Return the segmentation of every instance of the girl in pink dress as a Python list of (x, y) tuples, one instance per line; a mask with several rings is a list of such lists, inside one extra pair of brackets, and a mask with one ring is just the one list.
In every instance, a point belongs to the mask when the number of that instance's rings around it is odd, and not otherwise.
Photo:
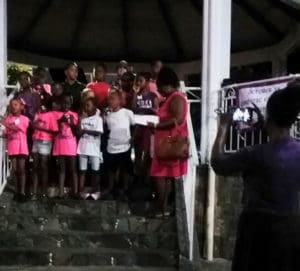
[[(166, 67), (161, 69), (160, 73), (158, 75), (157, 82), (160, 92), (166, 99), (165, 101), (159, 109), (158, 114), (160, 118), (160, 122), (156, 126), (150, 123), (149, 125), (155, 128), (154, 140), (154, 144), (164, 137), (176, 135), (179, 133), (184, 136), (188, 136), (187, 121), (188, 104), (186, 98), (179, 90), (178, 92), (179, 82), (178, 77), (172, 69)], [(171, 179), (181, 177), (187, 173), (187, 160), (176, 160), (164, 161), (157, 159), (155, 152), (152, 162), (150, 174), (154, 179), (156, 190), (156, 203), (159, 213), (165, 215), (165, 209), (172, 186)]]
[(37, 198), (38, 187), (38, 183), (41, 183), (41, 194), (43, 198), (46, 197), (48, 180), (48, 166), (52, 149), (53, 140), (55, 132), (56, 127), (58, 126), (54, 124), (53, 112), (47, 111), (41, 104), (40, 112), (37, 113), (34, 119), (33, 124), (34, 131), (33, 136), (33, 145), (32, 149), (33, 165), (33, 193), (32, 198), (33, 200)]
[(27, 140), (27, 130), (30, 122), (28, 118), (21, 114), (24, 107), (21, 100), (15, 98), (10, 101), (9, 111), (10, 111), (9, 116), (2, 120), (2, 124), (4, 125), (5, 129), (5, 134), (7, 138), (7, 144), (8, 154), (11, 160), (12, 166), (12, 172), (17, 180), (17, 193), (16, 195), (18, 199), (23, 200), (25, 199), (26, 172), (25, 166), (26, 160), (29, 154)]
[(57, 157), (59, 166), (59, 196), (60, 198), (64, 197), (64, 188), (66, 173), (67, 168), (70, 174), (73, 184), (73, 194), (76, 195), (78, 194), (78, 181), (76, 161), (77, 153), (76, 128), (78, 124), (78, 114), (74, 112), (70, 111), (72, 103), (70, 96), (66, 96), (62, 98), (62, 112), (56, 112), (55, 116), (57, 121), (56, 124), (57, 135), (56, 135), (54, 140), (53, 155)]

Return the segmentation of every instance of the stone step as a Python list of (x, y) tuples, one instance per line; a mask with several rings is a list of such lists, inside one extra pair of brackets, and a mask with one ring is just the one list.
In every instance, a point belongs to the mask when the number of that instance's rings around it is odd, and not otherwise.
[(178, 264), (178, 258), (176, 253), (158, 250), (140, 249), (131, 249), (123, 250), (102, 248), (104, 249), (67, 249), (59, 248), (51, 250), (43, 249), (38, 249), (12, 248), (6, 249), (0, 248), (0, 261), (1, 265), (8, 266), (14, 265), (21, 266), (47, 266), (51, 265), (58, 266), (105, 266), (109, 265), (122, 266), (136, 266), (159, 267), (176, 267)]
[(49, 215), (39, 216), (33, 215), (11, 214), (9, 215), (4, 215), (0, 216), (0, 231), (13, 230), (24, 230), (33, 232), (37, 232), (50, 230), (57, 231), (90, 231), (97, 232), (126, 233), (138, 233), (161, 232), (176, 232), (176, 222), (175, 218), (161, 219), (151, 219), (137, 216), (113, 217), (106, 217), (87, 215)]
[(70, 232), (66, 233), (46, 231), (36, 233), (21, 230), (17, 231), (6, 231), (0, 232), (0, 248), (20, 247), (27, 248), (45, 248), (49, 249), (64, 248), (92, 248), (96, 249), (101, 248), (132, 249), (136, 249), (140, 248), (145, 249), (159, 249), (172, 251), (177, 250), (177, 238), (176, 234), (167, 232), (163, 233), (134, 234), (108, 233), (101, 234), (97, 233), (81, 232)]
[(1, 267), (0, 265), (0, 271), (173, 271), (179, 270), (177, 268), (163, 267), (141, 267), (135, 266), (131, 267), (117, 266), (101, 266), (101, 270), (99, 268), (99, 266), (78, 266), (74, 267), (74, 266), (70, 267), (62, 266), (57, 267), (53, 266), (46, 267), (40, 266), (33, 267), (11, 266), (5, 266)]
[(6, 201), (0, 201), (0, 214), (10, 214), (14, 213), (19, 214), (21, 213), (26, 214), (38, 215), (51, 214), (67, 214), (90, 215), (96, 215), (107, 216), (112, 214), (125, 216), (134, 215), (145, 216), (151, 205), (151, 203), (147, 202), (131, 203), (130, 205), (127, 203), (116, 201), (109, 201), (69, 200), (61, 200), (47, 199), (42, 201), (29, 201), (21, 204), (17, 202), (12, 200)]

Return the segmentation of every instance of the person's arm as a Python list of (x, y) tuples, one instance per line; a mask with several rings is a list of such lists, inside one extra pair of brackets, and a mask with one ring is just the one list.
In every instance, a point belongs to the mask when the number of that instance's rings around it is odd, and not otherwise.
[(170, 117), (168, 119), (160, 120), (160, 122), (154, 127), (159, 130), (163, 130), (173, 128), (183, 123), (185, 116), (185, 109), (186, 103), (183, 97), (177, 95), (172, 98), (172, 99), (169, 103), (169, 104), (168, 108)]
[(5, 128), (13, 132), (19, 132), (17, 131), (26, 132), (27, 129), (30, 123), (29, 119), (27, 120), (24, 119), (24, 123), (22, 123), (19, 125), (17, 125), (13, 123), (6, 123), (5, 118), (2, 118), (1, 123)]
[(57, 132), (55, 131), (54, 130), (45, 128), (39, 125), (39, 120), (37, 120), (32, 123), (32, 127), (37, 130), (51, 134), (55, 134)]
[(217, 134), (212, 150), (211, 156), (211, 160), (213, 161), (217, 159), (222, 155), (224, 154), (224, 149), (226, 141), (227, 131), (230, 125), (232, 116), (228, 114), (221, 114), (220, 118), (220, 122)]
[(225, 154), (224, 150), (226, 142), (227, 132), (231, 124), (232, 118), (232, 114), (222, 114), (220, 117), (220, 121), (218, 130), (216, 138), (212, 149), (211, 158), (211, 165), (215, 172), (219, 175), (228, 176), (236, 174), (242, 172), (253, 165), (255, 159), (253, 150), (245, 148), (240, 150), (233, 154)]
[(155, 94), (155, 98), (153, 100), (153, 109), (156, 113), (159, 108), (159, 100), (157, 96)]

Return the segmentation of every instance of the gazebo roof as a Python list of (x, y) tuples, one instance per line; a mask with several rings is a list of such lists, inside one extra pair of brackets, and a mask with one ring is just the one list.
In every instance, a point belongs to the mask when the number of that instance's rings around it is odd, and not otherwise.
[[(171, 62), (177, 62), (200, 59), (201, 55), (202, 31), (202, 1), (191, 0), (39, 0), (8, 0), (8, 48), (48, 56), (73, 60), (101, 60), (112, 61), (124, 59), (137, 62), (143, 62), (159, 58)], [(234, 52), (264, 47), (277, 43), (286, 36), (295, 23), (300, 21), (300, 11), (295, 8), (279, 0), (233, 0), (232, 23), (232, 51)]]

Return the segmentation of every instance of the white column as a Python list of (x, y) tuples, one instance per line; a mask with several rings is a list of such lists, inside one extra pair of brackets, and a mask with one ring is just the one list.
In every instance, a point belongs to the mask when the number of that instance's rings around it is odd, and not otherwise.
[(3, 95), (7, 95), (6, 94), (5, 86), (7, 85), (7, 5), (6, 0), (0, 0), (0, 99), (2, 99)]
[[(217, 130), (217, 115), (214, 110), (218, 108), (218, 96), (222, 81), (230, 76), (230, 56), (231, 34), (231, 0), (204, 0), (203, 33), (203, 50), (202, 73), (202, 110), (201, 147), (202, 163), (209, 163), (211, 150)], [(206, 231), (207, 235), (206, 241), (207, 243), (206, 250), (207, 260), (213, 260), (214, 234), (214, 221), (215, 199), (215, 174), (209, 165), (208, 182), (208, 199)]]

